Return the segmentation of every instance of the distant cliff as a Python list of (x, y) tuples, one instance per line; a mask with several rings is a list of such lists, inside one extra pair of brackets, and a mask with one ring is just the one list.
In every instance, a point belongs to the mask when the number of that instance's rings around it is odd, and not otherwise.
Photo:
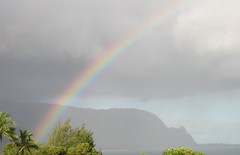
[[(97, 145), (96, 147), (101, 147), (101, 149), (120, 149), (124, 150), (133, 149), (156, 149), (170, 147), (175, 147), (180, 145), (185, 146), (192, 147), (197, 145), (191, 136), (184, 127), (176, 128), (169, 128), (155, 115), (151, 113), (142, 110), (132, 109), (119, 109), (99, 110), (76, 108), (70, 107), (66, 107), (66, 114), (63, 118), (59, 118), (59, 120), (63, 121), (68, 118), (71, 118), (72, 126), (80, 126), (83, 124), (85, 124), (87, 128), (94, 132), (94, 138)], [(0, 103), (0, 111), (4, 111), (10, 114), (13, 120), (17, 122), (18, 125), (17, 128), (24, 129), (28, 129), (33, 132), (33, 126), (37, 126), (37, 122), (44, 116), (50, 107), (50, 104), (14, 103)]]

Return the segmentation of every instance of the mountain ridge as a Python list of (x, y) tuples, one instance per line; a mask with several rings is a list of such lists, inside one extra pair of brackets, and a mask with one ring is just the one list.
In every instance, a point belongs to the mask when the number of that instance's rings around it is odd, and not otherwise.
[[(152, 113), (146, 111), (133, 108), (129, 109), (119, 108), (101, 109), (79, 108), (75, 107), (65, 106), (66, 115), (63, 116), (58, 120), (62, 122), (68, 118), (70, 118), (73, 127), (78, 127), (83, 124), (94, 133), (94, 139), (97, 147), (105, 150), (120, 149), (124, 150), (139, 149), (155, 149), (180, 146), (193, 147), (197, 145), (191, 136), (184, 127), (176, 128), (171, 128), (167, 127), (163, 121), (159, 117)], [(8, 103), (2, 104), (1, 102), (0, 107), (1, 111), (8, 113), (17, 124), (17, 128), (22, 129), (27, 129), (33, 132), (34, 128), (52, 105), (46, 103), (42, 104), (22, 103)]]

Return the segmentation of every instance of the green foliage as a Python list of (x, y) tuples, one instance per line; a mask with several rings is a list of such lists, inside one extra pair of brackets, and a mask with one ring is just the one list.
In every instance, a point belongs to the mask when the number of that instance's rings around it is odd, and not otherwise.
[[(47, 144), (39, 146), (39, 149), (37, 150), (31, 150), (32, 154), (35, 155), (102, 155), (101, 151), (97, 151), (96, 149), (92, 147), (87, 143), (79, 143), (77, 146), (73, 147), (73, 146), (68, 148), (63, 146), (61, 146), (45, 145)], [(17, 155), (18, 149), (14, 147), (13, 146), (8, 144), (9, 146), (7, 147), (6, 145), (6, 149), (3, 151), (5, 151), (3, 155)]]
[(25, 155), (32, 154), (31, 150), (36, 149), (38, 149), (38, 145), (31, 139), (32, 133), (31, 133), (27, 130), (21, 131), (23, 130), (20, 130), (20, 134), (18, 139), (16, 139), (13, 141), (9, 143), (4, 147), (3, 152), (4, 155), (10, 155), (14, 154), (17, 155)]
[(38, 148), (40, 149), (36, 151), (35, 150), (34, 155), (66, 155), (67, 153), (67, 148), (63, 146), (59, 146), (47, 145), (43, 145)]
[(170, 148), (163, 151), (162, 155), (204, 155), (203, 153), (195, 151), (191, 149), (182, 147), (178, 147), (176, 148)]
[(15, 132), (15, 128), (16, 124), (15, 122), (11, 120), (10, 115), (0, 111), (0, 141), (2, 141), (2, 136), (3, 136), (7, 137), (10, 141), (17, 139), (17, 136)]
[(80, 143), (87, 143), (92, 147), (94, 147), (93, 133), (89, 130), (86, 130), (84, 126), (83, 126), (80, 128), (72, 128), (70, 122), (69, 118), (68, 120), (63, 123), (64, 124), (59, 123), (54, 127), (51, 133), (47, 142), (47, 145), (59, 146), (63, 146), (68, 148), (72, 146), (76, 146)]
[(41, 145), (39, 148), (39, 150), (36, 150), (32, 153), (35, 155), (102, 155), (101, 151), (97, 151), (94, 147), (92, 147), (87, 143), (78, 143), (78, 145), (76, 146), (72, 146), (68, 148), (63, 146), (59, 146), (47, 145)]
[(0, 112), (0, 139), (2, 142), (2, 136), (8, 137), (7, 138), (11, 141), (3, 147), (3, 155), (24, 155), (31, 154), (31, 149), (37, 149), (38, 147), (38, 145), (33, 142), (31, 138), (32, 135), (33, 134), (26, 130), (23, 131), (21, 129), (20, 132), (19, 138), (15, 132), (15, 128), (16, 124), (15, 122), (11, 120), (10, 115), (7, 114), (3, 112)]
[(18, 149), (19, 148), (15, 147), (14, 143), (9, 143), (5, 145), (2, 151), (2, 154), (5, 155), (17, 155), (18, 153)]
[(103, 154), (99, 151), (96, 151), (94, 147), (91, 147), (89, 143), (80, 143), (75, 147), (70, 147), (68, 150), (67, 155), (101, 155)]
[(31, 139), (32, 133), (31, 133), (27, 130), (21, 131), (23, 130), (20, 130), (20, 134), (19, 138), (15, 143), (15, 144), (19, 151), (18, 150), (19, 154), (24, 155), (26, 151), (27, 152), (31, 154), (31, 149), (38, 149), (38, 145)]
[(93, 133), (89, 130), (85, 129), (85, 128), (84, 124), (81, 128), (76, 128), (71, 130), (70, 133), (70, 137), (72, 137), (68, 139), (68, 146), (77, 146), (79, 142), (80, 143), (88, 143), (90, 147), (95, 147), (93, 136)]
[(42, 145), (39, 150), (34, 154), (39, 155), (102, 155), (101, 151), (97, 151), (94, 147), (95, 146), (93, 138), (93, 133), (89, 130), (85, 129), (85, 128), (84, 124), (81, 128), (72, 128), (69, 118), (68, 120), (63, 123), (63, 124), (59, 123), (53, 128), (48, 140), (47, 141), (46, 145)]
[(58, 146), (68, 146), (68, 142), (70, 138), (70, 133), (72, 129), (71, 128), (70, 120), (68, 120), (64, 122), (64, 124), (59, 123), (55, 125), (55, 127), (53, 128), (51, 133), (47, 141), (48, 146), (49, 145)]

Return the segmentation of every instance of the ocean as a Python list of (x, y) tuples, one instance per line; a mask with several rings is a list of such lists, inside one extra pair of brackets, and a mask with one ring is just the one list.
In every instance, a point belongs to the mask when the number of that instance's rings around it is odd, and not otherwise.
[[(240, 147), (206, 147), (202, 148), (197, 148), (193, 150), (199, 151), (203, 153), (205, 154), (203, 155), (240, 155)], [(146, 151), (138, 151), (130, 150), (132, 151), (122, 150), (103, 150), (103, 155), (141, 155), (142, 152), (144, 152), (145, 155), (162, 155), (162, 150), (155, 150), (149, 151), (151, 150)]]

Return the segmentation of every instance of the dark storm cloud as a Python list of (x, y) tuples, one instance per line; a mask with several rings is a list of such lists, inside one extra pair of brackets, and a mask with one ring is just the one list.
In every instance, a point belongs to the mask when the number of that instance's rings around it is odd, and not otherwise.
[(20, 58), (3, 56), (2, 53), (0, 60), (0, 64), (1, 76), (0, 78), (1, 94), (0, 96), (2, 100), (6, 100), (39, 101), (45, 100), (51, 98), (61, 92), (64, 86), (68, 84), (68, 81), (72, 80), (72, 77), (75, 77), (77, 71), (82, 69), (86, 62), (85, 59), (80, 59), (77, 61), (71, 58), (68, 58), (57, 60), (45, 58), (31, 57), (33, 58)]
[[(24, 1), (1, 1), (0, 12), (1, 27), (0, 32), (0, 94), (2, 99), (42, 100), (56, 97), (72, 79), (104, 49), (129, 32), (135, 29), (142, 22), (158, 9), (162, 8), (167, 5), (166, 1), (115, 1), (109, 0), (102, 2), (92, 0), (88, 1), (75, 0), (69, 1), (45, 1), (35, 2), (26, 0)], [(193, 6), (192, 8), (175, 15), (162, 23), (132, 46), (128, 50), (121, 58), (116, 60), (97, 80), (89, 90), (87, 95), (94, 95), (124, 97), (134, 97), (143, 99), (179, 97), (205, 93), (214, 93), (234, 91), (238, 91), (240, 87), (240, 73), (238, 68), (240, 55), (236, 52), (239, 48), (238, 40), (233, 33), (239, 34), (237, 27), (233, 27), (220, 20), (230, 17), (238, 19), (233, 11), (219, 19), (215, 18), (215, 13), (209, 11), (213, 9), (219, 10), (224, 5), (224, 1), (213, 8), (205, 8), (205, 4)], [(228, 38), (228, 43), (223, 44), (224, 38)], [(231, 21), (231, 25), (240, 23)], [(225, 9), (230, 10), (231, 7)]]

